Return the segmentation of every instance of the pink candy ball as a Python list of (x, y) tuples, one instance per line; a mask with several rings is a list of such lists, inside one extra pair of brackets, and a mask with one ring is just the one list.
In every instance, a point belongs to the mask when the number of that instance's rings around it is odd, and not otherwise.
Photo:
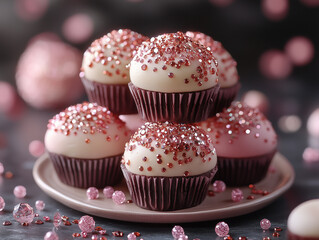
[(5, 203), (4, 199), (0, 196), (0, 212), (3, 211), (4, 207), (5, 207)]
[(26, 188), (24, 186), (20, 185), (19, 185), (15, 187), (13, 191), (13, 192), (15, 196), (15, 197), (19, 198), (23, 198), (25, 197), (27, 192), (26, 193)]
[(120, 205), (124, 203), (125, 203), (126, 199), (125, 194), (121, 191), (115, 191), (112, 195), (112, 199), (115, 204)]
[(244, 196), (243, 197), (243, 193), (238, 187), (237, 189), (233, 189), (231, 195), (232, 200), (235, 202), (239, 202), (243, 200)]
[(227, 223), (223, 222), (220, 222), (216, 224), (215, 229), (216, 234), (220, 237), (224, 237), (228, 235), (229, 231), (229, 227)]
[(103, 190), (103, 195), (107, 198), (111, 199), (114, 192), (114, 188), (110, 186), (106, 186)]
[(223, 181), (217, 180), (213, 183), (213, 191), (217, 193), (224, 192), (226, 189), (226, 185)]
[(182, 235), (186, 234), (185, 233), (184, 230), (181, 226), (177, 225), (173, 227), (172, 230), (172, 236), (176, 239)]
[(88, 233), (92, 232), (95, 228), (95, 222), (93, 218), (93, 217), (86, 215), (84, 216), (82, 216), (79, 221), (78, 225), (81, 231), (84, 232)]
[(127, 239), (130, 240), (136, 240), (137, 238), (135, 234), (134, 233), (133, 231), (132, 233), (128, 234)]
[(31, 155), (35, 157), (40, 157), (43, 153), (44, 155), (45, 149), (44, 143), (38, 140), (34, 140), (30, 142), (29, 147), (29, 151)]
[(45, 207), (45, 203), (41, 200), (37, 200), (35, 203), (35, 206), (37, 210), (42, 211), (43, 211)]
[(260, 227), (264, 230), (268, 230), (271, 226), (271, 222), (267, 219), (262, 219), (260, 222)]
[(99, 198), (99, 193), (98, 189), (94, 187), (89, 187), (91, 188), (88, 188), (86, 192), (88, 199), (93, 200)]
[(46, 233), (44, 237), (44, 240), (59, 240), (59, 238), (57, 234), (54, 232), (50, 231)]

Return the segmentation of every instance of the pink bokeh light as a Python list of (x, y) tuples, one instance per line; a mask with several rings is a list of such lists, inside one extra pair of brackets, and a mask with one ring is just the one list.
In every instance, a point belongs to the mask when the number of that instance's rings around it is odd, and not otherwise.
[(40, 157), (45, 151), (45, 147), (43, 142), (38, 140), (34, 140), (29, 143), (29, 152), (32, 156), (36, 157)]
[(266, 114), (269, 108), (269, 101), (266, 95), (263, 93), (259, 91), (255, 90), (250, 90), (245, 93), (242, 98), (241, 101), (246, 104), (250, 107), (255, 108), (257, 108), (262, 112)]
[(286, 43), (285, 47), (285, 51), (287, 55), (293, 64), (297, 66), (303, 66), (309, 64), (312, 60), (314, 56), (314, 46), (311, 40), (305, 37), (301, 36), (296, 36), (291, 39)]
[(307, 128), (308, 132), (311, 136), (318, 137), (319, 137), (319, 108), (317, 108), (311, 113), (307, 121)]
[(283, 19), (287, 16), (289, 8), (289, 1), (287, 0), (262, 0), (262, 5), (261, 3), (262, 11), (267, 18), (273, 21), (278, 21)]
[(20, 116), (24, 107), (23, 104), (16, 91), (12, 85), (6, 82), (2, 81), (0, 81), (0, 113), (1, 113), (5, 114), (8, 118), (14, 119)]
[(82, 43), (88, 40), (91, 36), (94, 30), (94, 24), (93, 19), (88, 15), (83, 13), (79, 13), (71, 16), (67, 18), (64, 22), (62, 26), (62, 30), (63, 34), (68, 41), (78, 44), (78, 43)]
[(17, 15), (22, 19), (28, 21), (32, 21), (37, 20), (43, 16), (47, 10), (49, 5), (49, 0), (15, 0), (15, 10)]
[(319, 0), (300, 0), (303, 4), (309, 7), (315, 7), (319, 6)]
[(268, 50), (261, 55), (259, 62), (259, 66), (261, 73), (265, 76), (269, 78), (276, 79), (282, 79), (287, 77), (291, 74), (292, 70), (292, 64), (290, 60), (283, 51), (277, 50)]

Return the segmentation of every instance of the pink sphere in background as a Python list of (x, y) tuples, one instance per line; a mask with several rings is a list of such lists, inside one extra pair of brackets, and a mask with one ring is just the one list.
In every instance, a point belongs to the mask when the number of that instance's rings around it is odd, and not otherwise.
[(119, 118), (126, 123), (126, 127), (130, 129), (130, 130), (134, 132), (138, 130), (138, 128), (142, 126), (145, 122), (139, 114), (130, 114), (128, 115), (119, 115)]
[(11, 118), (15, 118), (21, 115), (23, 108), (23, 104), (16, 91), (12, 85), (6, 82), (2, 81), (0, 81), (0, 114), (4, 114), (8, 117)]
[(43, 37), (37, 37), (31, 41), (20, 58), (17, 66), (16, 77), (16, 81), (19, 94), (27, 103), (36, 108), (45, 109), (64, 107), (73, 103), (83, 94), (83, 88), (78, 75), (81, 64), (82, 58), (80, 51), (60, 41), (55, 38), (51, 38), (46, 35)]
[(314, 56), (314, 46), (312, 42), (307, 38), (302, 36), (298, 36), (293, 38), (288, 41), (285, 47), (285, 51), (287, 55), (290, 59), (293, 64), (299, 66), (307, 65), (307, 64), (311, 62)]
[(276, 79), (282, 79), (287, 77), (291, 74), (292, 70), (292, 65), (289, 59), (284, 52), (283, 52), (279, 50), (269, 50), (262, 54), (260, 58), (259, 65), (260, 70), (263, 75), (269, 78)]
[(40, 157), (45, 151), (45, 147), (43, 142), (38, 140), (34, 140), (30, 142), (29, 147), (29, 151), (32, 156), (36, 157)]
[(274, 21), (278, 21), (281, 20), (287, 16), (289, 8), (289, 1), (287, 0), (262, 0), (262, 5), (261, 3), (262, 11), (267, 18)]
[(319, 0), (300, 0), (303, 4), (308, 6), (311, 7), (315, 7), (319, 6)]
[(82, 43), (89, 39), (91, 36), (93, 32), (94, 28), (94, 24), (92, 18), (88, 15), (83, 13), (79, 13), (71, 16), (65, 20), (63, 24), (62, 29), (63, 34), (67, 40), (73, 43)]
[(262, 112), (266, 114), (269, 108), (269, 101), (266, 95), (263, 93), (259, 91), (255, 90), (250, 90), (245, 93), (242, 98), (241, 101), (246, 104), (250, 107), (255, 108), (257, 108)]
[(235, 1), (233, 0), (209, 0), (210, 3), (216, 6), (221, 7), (225, 7), (230, 5)]
[(315, 137), (319, 137), (319, 107), (312, 112), (307, 121), (307, 129), (309, 134)]
[(15, 0), (15, 11), (16, 13), (21, 19), (29, 21), (33, 21), (38, 19), (42, 17), (45, 13), (48, 8), (49, 4), (49, 0)]

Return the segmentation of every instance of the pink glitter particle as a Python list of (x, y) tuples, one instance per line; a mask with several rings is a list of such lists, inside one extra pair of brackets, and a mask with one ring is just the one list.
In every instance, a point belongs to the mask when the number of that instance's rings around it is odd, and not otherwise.
[(13, 216), (15, 219), (17, 221), (22, 224), (26, 223), (27, 224), (31, 223), (33, 221), (34, 217), (34, 213), (33, 209), (29, 204), (25, 203), (20, 203), (15, 206), (13, 212)]
[(119, 205), (123, 204), (126, 200), (125, 194), (121, 191), (115, 191), (112, 195), (112, 199), (115, 204)]
[(35, 206), (37, 210), (42, 211), (43, 211), (44, 207), (45, 209), (45, 204), (42, 200), (38, 200), (35, 202)]
[(0, 161), (0, 174), (1, 176), (4, 172), (4, 167), (2, 163)]
[(44, 237), (44, 240), (59, 240), (59, 238), (57, 234), (54, 232), (50, 231), (46, 233)]
[(215, 229), (216, 234), (220, 237), (224, 237), (228, 235), (229, 231), (229, 227), (227, 223), (223, 222), (220, 222), (216, 224)]
[(94, 187), (89, 187), (91, 188), (88, 188), (86, 192), (88, 199), (93, 200), (99, 198), (99, 193), (98, 189)]
[(310, 162), (308, 163), (314, 162), (318, 162), (319, 160), (319, 149), (311, 148), (312, 147), (308, 147), (304, 150), (303, 155), (303, 160), (306, 162)]
[(5, 207), (5, 203), (4, 199), (0, 196), (0, 212), (3, 211), (4, 207)]
[(213, 183), (213, 191), (217, 193), (224, 192), (226, 189), (226, 185), (223, 181), (217, 180)]
[(42, 142), (38, 140), (34, 140), (30, 142), (29, 147), (29, 152), (32, 156), (36, 157), (40, 157), (45, 151), (45, 147), (43, 143), (44, 142)]
[(136, 236), (133, 231), (132, 233), (128, 234), (127, 239), (130, 240), (136, 240)]
[(297, 36), (295, 37), (294, 37), (288, 41), (285, 47), (285, 51), (287, 55), (290, 59), (293, 64), (297, 66), (303, 66), (309, 64), (312, 60), (314, 56), (314, 46), (311, 40), (305, 37), (301, 36)]
[(114, 192), (114, 188), (110, 186), (106, 186), (103, 190), (103, 193), (105, 197), (111, 199)]
[(244, 199), (243, 193), (238, 187), (237, 189), (233, 189), (231, 195), (232, 200), (235, 202), (239, 202)]
[(82, 216), (79, 221), (78, 225), (82, 232), (86, 232), (88, 233), (92, 232), (95, 228), (95, 222), (93, 218), (93, 217), (86, 215), (84, 216)]
[(262, 219), (260, 222), (260, 227), (264, 230), (268, 230), (271, 226), (271, 222), (267, 219)]
[(177, 225), (173, 227), (172, 230), (172, 235), (175, 239), (179, 237), (180, 236), (185, 234), (184, 230), (181, 226)]
[(20, 198), (24, 198), (26, 195), (26, 188), (24, 186), (20, 185), (16, 186), (13, 191), (13, 192), (15, 196), (15, 197)]

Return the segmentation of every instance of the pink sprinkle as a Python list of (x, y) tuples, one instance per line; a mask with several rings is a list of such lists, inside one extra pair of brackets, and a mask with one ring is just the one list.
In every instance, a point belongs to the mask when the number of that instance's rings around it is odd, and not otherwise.
[(271, 222), (267, 219), (263, 219), (260, 221), (260, 225), (263, 230), (268, 230), (271, 226)]
[(114, 192), (114, 188), (110, 186), (106, 186), (103, 190), (103, 193), (105, 197), (111, 199)]
[(38, 140), (34, 140), (30, 142), (29, 147), (29, 151), (32, 156), (36, 157), (40, 157), (45, 151), (45, 147), (43, 143), (44, 142), (42, 142)]
[(224, 192), (226, 189), (226, 185), (223, 181), (217, 180), (213, 183), (213, 191), (217, 193)]
[(79, 221), (78, 225), (82, 232), (86, 232), (88, 233), (92, 232), (95, 228), (95, 222), (93, 218), (94, 217), (91, 217), (87, 215), (83, 216), (82, 216)]
[(136, 236), (133, 231), (132, 233), (128, 234), (127, 239), (130, 240), (136, 240)]
[(244, 198), (243, 193), (238, 187), (237, 189), (233, 189), (231, 195), (232, 200), (235, 202), (239, 202)]
[(93, 200), (99, 198), (99, 193), (98, 189), (94, 187), (89, 187), (91, 188), (88, 188), (86, 193), (88, 198), (88, 199)]
[(123, 204), (126, 200), (125, 194), (121, 191), (115, 191), (112, 195), (112, 199), (115, 204), (119, 205)]
[(4, 167), (2, 163), (0, 161), (0, 174), (1, 176), (4, 172)]
[(319, 160), (319, 150), (314, 148), (308, 147), (304, 150), (303, 154), (303, 158), (305, 162), (310, 162), (308, 163), (314, 162), (318, 162)]
[(228, 235), (229, 231), (229, 227), (227, 223), (223, 222), (220, 222), (216, 224), (215, 229), (216, 234), (220, 237), (224, 237)]
[(5, 203), (4, 199), (0, 196), (0, 212), (3, 211), (4, 207), (5, 207)]
[(59, 238), (57, 234), (54, 232), (50, 231), (46, 233), (44, 237), (44, 240), (59, 240)]
[(24, 198), (26, 195), (26, 188), (24, 186), (20, 185), (16, 186), (13, 191), (13, 192), (15, 196), (15, 197), (20, 198)]
[(185, 234), (184, 230), (181, 226), (177, 225), (173, 227), (172, 230), (172, 235), (174, 238), (175, 239), (176, 239), (180, 236)]
[(42, 211), (43, 211), (44, 207), (45, 209), (45, 204), (42, 200), (38, 200), (35, 202), (35, 206), (37, 210)]

